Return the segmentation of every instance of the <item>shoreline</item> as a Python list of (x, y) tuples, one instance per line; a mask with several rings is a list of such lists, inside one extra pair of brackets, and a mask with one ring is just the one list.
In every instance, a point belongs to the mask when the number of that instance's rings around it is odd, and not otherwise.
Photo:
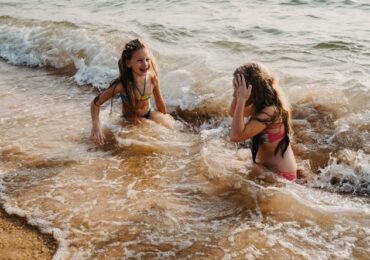
[(43, 234), (38, 228), (27, 223), (26, 219), (15, 215), (9, 214), (3, 209), (3, 205), (0, 204), (0, 251), (1, 259), (33, 259), (37, 260), (46, 259), (52, 259), (58, 247), (57, 242), (51, 234)]

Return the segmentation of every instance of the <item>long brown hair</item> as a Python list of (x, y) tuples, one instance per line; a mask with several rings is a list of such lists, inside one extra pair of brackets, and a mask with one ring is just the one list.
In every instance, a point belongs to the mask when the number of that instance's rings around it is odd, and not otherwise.
[[(282, 140), (278, 144), (274, 152), (276, 156), (280, 150), (283, 157), (290, 143), (291, 125), (290, 112), (288, 107), (284, 103), (281, 95), (279, 92), (276, 82), (276, 77), (263, 65), (259, 63), (249, 63), (239, 67), (235, 70), (234, 75), (241, 74), (244, 76), (246, 83), (252, 85), (252, 91), (249, 103), (253, 103), (254, 107), (254, 111), (252, 118), (266, 124), (272, 123), (278, 121), (283, 123), (285, 130), (285, 134)], [(261, 138), (262, 133), (261, 133), (252, 138), (252, 148), (251, 146), (253, 162), (256, 162), (256, 158)], [(264, 109), (270, 106), (275, 107), (275, 113), (268, 119), (261, 119), (256, 116)]]
[(153, 73), (158, 77), (157, 67), (154, 58), (149, 49), (145, 43), (142, 40), (136, 39), (125, 44), (125, 46), (123, 50), (120, 58), (118, 62), (119, 73), (120, 75), (110, 83), (109, 88), (114, 87), (115, 88), (118, 83), (121, 83), (128, 99), (128, 106), (130, 114), (135, 114), (136, 103), (135, 84), (132, 69), (127, 66), (127, 62), (131, 59), (135, 52), (145, 48), (149, 50), (151, 66), (150, 67)]

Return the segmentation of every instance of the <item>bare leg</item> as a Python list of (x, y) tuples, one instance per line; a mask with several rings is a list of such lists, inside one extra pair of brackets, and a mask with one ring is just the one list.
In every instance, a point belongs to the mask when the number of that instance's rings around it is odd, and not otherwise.
[(173, 118), (168, 114), (164, 114), (160, 112), (156, 111), (153, 111), (151, 114), (151, 115), (150, 119), (157, 123), (162, 125), (170, 129), (174, 129), (175, 127), (175, 122)]

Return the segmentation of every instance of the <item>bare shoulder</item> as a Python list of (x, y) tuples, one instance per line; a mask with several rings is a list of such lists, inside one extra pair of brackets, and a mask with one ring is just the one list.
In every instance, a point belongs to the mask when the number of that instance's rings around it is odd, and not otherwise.
[(156, 86), (160, 85), (159, 84), (159, 81), (158, 76), (153, 73), (152, 72), (149, 76), (153, 85)]
[(122, 85), (119, 81), (115, 81), (111, 83), (107, 89), (106, 89), (101, 93), (97, 96), (95, 97), (94, 101), (93, 101), (95, 105), (99, 106), (106, 102), (108, 100), (115, 96), (116, 94), (124, 92)]
[(265, 120), (271, 120), (274, 116), (276, 112), (276, 107), (274, 106), (269, 106), (267, 107), (266, 107), (259, 112), (256, 116), (258, 119)]
[(114, 90), (114, 94), (120, 93), (124, 92), (124, 88), (121, 82), (119, 81), (114, 87), (113, 85)]
[(272, 116), (274, 115), (276, 111), (276, 107), (274, 106), (269, 106), (267, 107), (262, 110), (262, 112), (271, 116)]

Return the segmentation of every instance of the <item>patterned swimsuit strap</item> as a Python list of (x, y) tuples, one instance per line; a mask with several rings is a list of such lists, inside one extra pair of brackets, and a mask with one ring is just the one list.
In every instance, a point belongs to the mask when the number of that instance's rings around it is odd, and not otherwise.
[(136, 84), (134, 84), (135, 87), (139, 93), (141, 97), (141, 98), (147, 96), (145, 95), (146, 87), (146, 77), (145, 75), (144, 82), (144, 88), (142, 93), (139, 88), (138, 88)]

